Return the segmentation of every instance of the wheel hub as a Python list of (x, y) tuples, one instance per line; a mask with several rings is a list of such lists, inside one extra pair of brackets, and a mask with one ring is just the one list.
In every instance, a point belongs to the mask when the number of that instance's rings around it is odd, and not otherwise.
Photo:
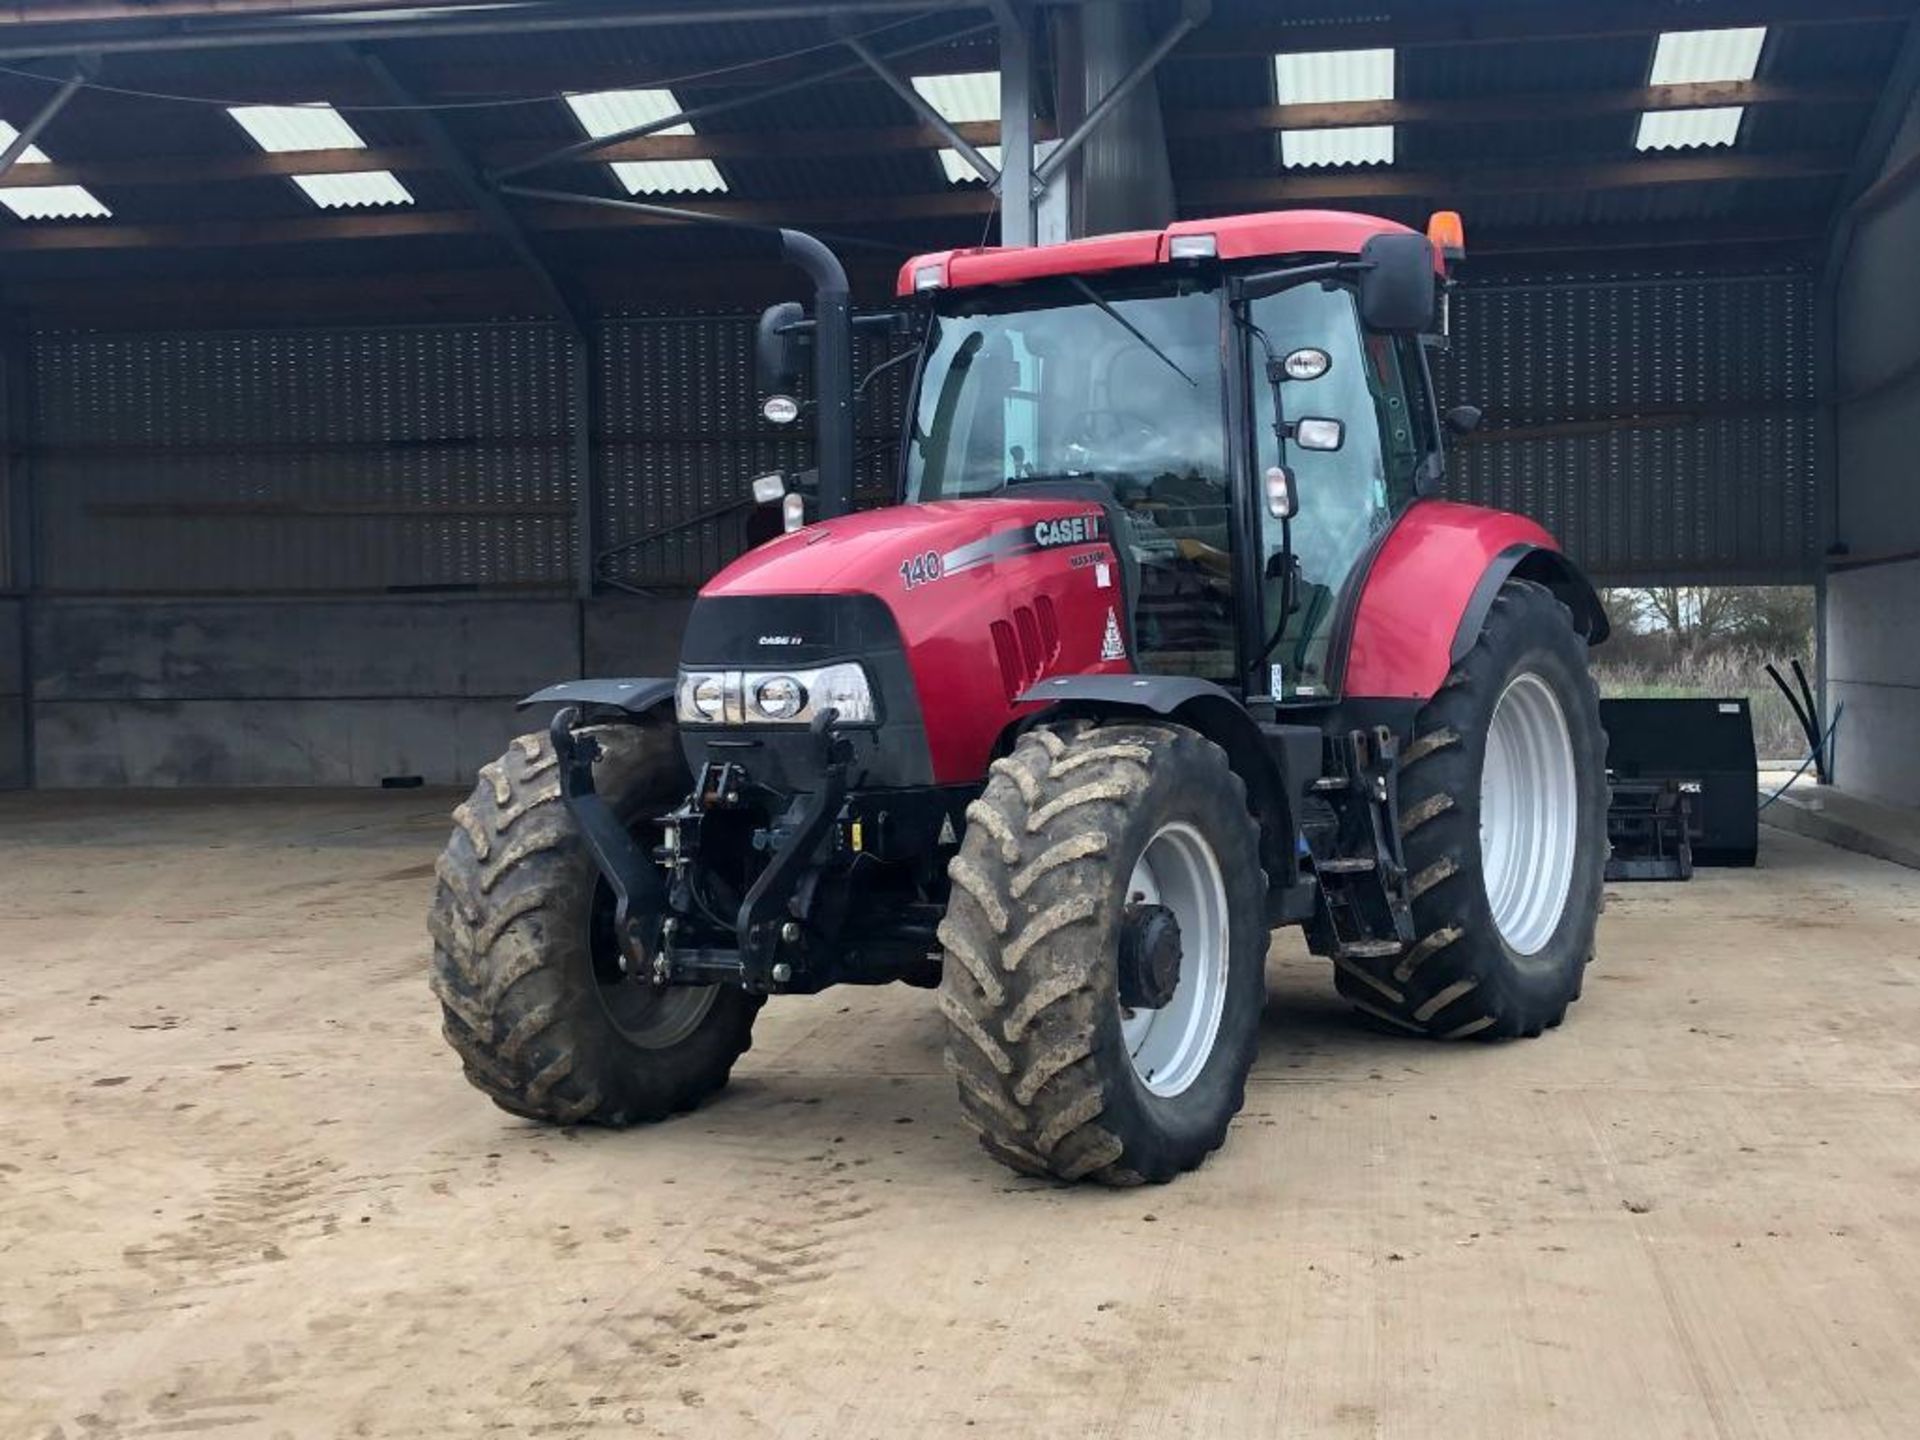
[(1160, 1009), (1171, 1002), (1178, 988), (1182, 954), (1179, 920), (1172, 910), (1161, 904), (1133, 903), (1126, 907), (1122, 924), (1118, 958), (1118, 986), (1121, 1003), (1130, 1009)]

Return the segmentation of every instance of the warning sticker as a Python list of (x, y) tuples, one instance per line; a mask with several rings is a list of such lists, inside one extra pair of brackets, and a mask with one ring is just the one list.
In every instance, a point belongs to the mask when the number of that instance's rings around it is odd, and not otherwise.
[(1101, 661), (1112, 661), (1126, 658), (1125, 646), (1115, 609), (1110, 606), (1105, 626), (1100, 655)]

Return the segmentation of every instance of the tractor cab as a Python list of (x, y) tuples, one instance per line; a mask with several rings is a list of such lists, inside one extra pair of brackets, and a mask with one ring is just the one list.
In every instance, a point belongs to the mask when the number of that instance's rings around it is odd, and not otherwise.
[[(1364, 258), (1280, 266), (1260, 255), (1222, 265), (1216, 235), (1184, 234), (1177, 258), (1129, 268), (1036, 277), (1010, 284), (948, 284), (952, 259), (909, 267), (928, 312), (922, 372), (904, 443), (903, 498), (908, 502), (1083, 490), (1114, 509), (1116, 538), (1131, 558), (1133, 651), (1142, 672), (1195, 676), (1278, 701), (1325, 698), (1338, 690), (1331, 643), (1337, 596), (1390, 522), (1440, 472), (1440, 437), (1422, 338), (1438, 322), (1432, 259), (1424, 241), (1381, 227), (1389, 242)], [(1393, 286), (1404, 292), (1394, 328), (1364, 324), (1364, 310)]]
[[(1319, 702), (1340, 693), (1335, 618), (1341, 593), (1392, 521), (1441, 474), (1441, 431), (1424, 352), (1441, 325), (1435, 257), (1458, 252), (1458, 217), (1436, 217), (1436, 244), (1383, 220), (1308, 212), (1205, 222), (1030, 251), (962, 251), (919, 257), (901, 270), (901, 291), (915, 309), (903, 326), (920, 337), (921, 362), (903, 438), (899, 499), (910, 505), (993, 497), (1079, 497), (1102, 506), (1127, 575), (1129, 652), (1141, 672), (1208, 679), (1249, 698)], [(762, 329), (782, 323), (791, 307), (776, 307)]]

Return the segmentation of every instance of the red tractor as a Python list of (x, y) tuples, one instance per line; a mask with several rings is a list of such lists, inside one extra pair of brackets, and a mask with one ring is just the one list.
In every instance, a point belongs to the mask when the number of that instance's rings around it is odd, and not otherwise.
[[(920, 256), (902, 268), (896, 312), (852, 318), (842, 269), (818, 240), (782, 231), (785, 255), (814, 279), (814, 306), (777, 305), (761, 320), (759, 358), (768, 420), (791, 422), (800, 357), (812, 352), (818, 472), (754, 482), (788, 527), (714, 577), (691, 608), (677, 678), (567, 681), (529, 699), (562, 708), (483, 771), (438, 868), (433, 982), (469, 1079), (508, 1111), (541, 1120), (621, 1125), (687, 1110), (724, 1085), (767, 996), (894, 980), (938, 989), (961, 1108), (991, 1155), (1022, 1172), (1115, 1184), (1168, 1181), (1221, 1145), (1255, 1056), (1270, 930), (1298, 923), (1352, 1004), (1392, 1028), (1443, 1038), (1533, 1036), (1561, 1021), (1592, 952), (1606, 854), (1604, 741), (1585, 653), (1606, 628), (1594, 591), (1545, 531), (1523, 517), (1437, 500), (1447, 433), (1470, 430), (1479, 412), (1437, 410), (1426, 354), (1441, 341), (1458, 220), (1439, 215), (1430, 236), (1363, 215), (1299, 211), (1192, 222), (1032, 249), (970, 249)], [(853, 514), (851, 337), (858, 326), (910, 340), (916, 366), (895, 505)]]

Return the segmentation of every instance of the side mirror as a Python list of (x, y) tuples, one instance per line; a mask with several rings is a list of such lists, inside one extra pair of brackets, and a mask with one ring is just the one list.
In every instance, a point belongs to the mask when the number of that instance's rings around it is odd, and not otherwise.
[(1448, 410), (1444, 417), (1447, 428), (1455, 435), (1464, 436), (1474, 432), (1480, 425), (1483, 415), (1481, 408), (1473, 405), (1459, 405)]
[(1358, 289), (1361, 318), (1369, 329), (1392, 334), (1415, 334), (1434, 329), (1438, 295), (1433, 246), (1426, 236), (1408, 233), (1382, 233), (1371, 237), (1361, 249), (1362, 270)]
[(1344, 423), (1338, 419), (1319, 417), (1303, 417), (1292, 424), (1294, 442), (1302, 449), (1327, 452), (1338, 451), (1344, 443)]
[(806, 323), (805, 308), (797, 302), (782, 302), (766, 308), (758, 321), (755, 338), (755, 364), (757, 389), (764, 395), (791, 395), (797, 388), (802, 368), (804, 340), (799, 328)]

